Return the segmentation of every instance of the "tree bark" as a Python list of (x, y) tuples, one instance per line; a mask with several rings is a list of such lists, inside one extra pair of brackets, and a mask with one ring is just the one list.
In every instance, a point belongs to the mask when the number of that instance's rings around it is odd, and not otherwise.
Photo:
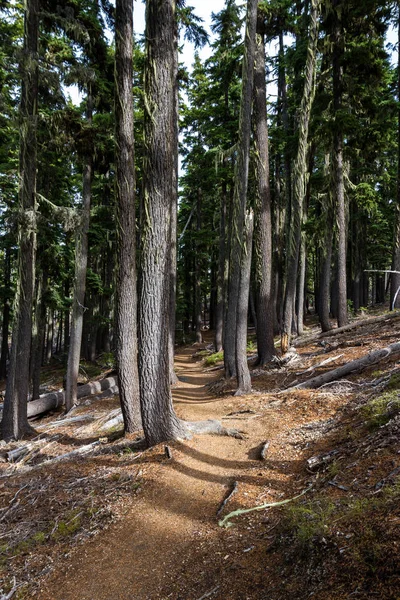
[(115, 322), (116, 328), (116, 355), (121, 407), (124, 420), (125, 431), (131, 433), (141, 428), (137, 343), (137, 297), (136, 252), (135, 187), (134, 146), (134, 115), (132, 90), (133, 80), (133, 0), (116, 0), (115, 42), (115, 87), (116, 147), (116, 178), (117, 182), (116, 197), (117, 243), (117, 278)]
[(223, 180), (221, 191), (220, 223), (219, 240), (218, 265), (216, 302), (215, 319), (215, 339), (214, 343), (216, 352), (220, 352), (223, 348), (224, 322), (224, 307), (225, 285), (225, 265), (226, 243), (225, 239), (226, 231), (226, 219), (227, 197), (227, 189), (226, 182)]
[(257, 0), (248, 0), (247, 7), (245, 42), (243, 65), (241, 105), (239, 119), (238, 157), (235, 166), (235, 183), (233, 207), (228, 294), (227, 318), (224, 345), (224, 355), (225, 377), (229, 378), (236, 375), (236, 344), (238, 308), (240, 281), (240, 269), (243, 246), (244, 225), (246, 210), (248, 178), (251, 124), (251, 109), (253, 92), (255, 52), (256, 46)]
[(20, 184), (19, 204), (20, 214), (18, 236), (19, 245), (18, 260), (18, 276), (10, 364), (7, 381), (2, 426), (2, 434), (5, 439), (20, 438), (30, 429), (27, 418), (27, 402), (29, 386), (29, 373), (32, 327), (32, 307), (34, 292), (36, 248), (36, 180), (37, 158), (37, 115), (38, 93), (38, 44), (39, 22), (39, 0), (26, 0), (24, 23), (24, 45), (21, 65), (22, 81), (20, 111)]
[[(76, 234), (75, 261), (75, 270), (74, 293), (72, 311), (72, 318), (66, 380), (65, 403), (67, 412), (73, 407), (77, 399), (77, 387), (82, 339), (83, 317), (85, 309), (84, 305), (86, 284), (86, 276), (88, 256), (88, 235), (90, 216), (93, 160), (91, 149), (91, 143), (89, 143), (90, 150), (87, 155), (83, 175), (82, 207), (81, 222)], [(86, 117), (89, 128), (92, 123), (92, 97), (90, 83), (88, 87)]]
[[(175, 372), (174, 360), (175, 352), (176, 309), (177, 268), (177, 223), (178, 201), (178, 181), (179, 155), (178, 144), (174, 145), (174, 160), (173, 185), (171, 203), (171, 239), (170, 262), (170, 305), (169, 314), (170, 318), (169, 333), (169, 359), (170, 381), (171, 385), (176, 385), (178, 382), (178, 378)], [(178, 76), (179, 54), (178, 42), (179, 42), (178, 22), (176, 18), (174, 33), (174, 46), (176, 55), (176, 59), (174, 65), (175, 72), (174, 77), (175, 113), (174, 120), (175, 131), (174, 136), (178, 140), (179, 132), (179, 93)]]
[(293, 317), (301, 239), (301, 231), (307, 180), (307, 150), (309, 122), (315, 91), (316, 60), (319, 24), (319, 0), (311, 0), (311, 15), (308, 47), (303, 94), (301, 103), (298, 130), (298, 148), (294, 168), (294, 185), (292, 195), (290, 226), (288, 238), (288, 252), (283, 321), (282, 325), (281, 344), (282, 353), (286, 353), (290, 346), (291, 332)]
[(319, 318), (322, 331), (325, 332), (331, 330), (330, 315), (330, 291), (331, 269), (332, 254), (333, 234), (333, 221), (331, 212), (328, 208), (328, 216), (326, 225), (322, 264), (321, 271), (319, 301)]
[(141, 399), (142, 422), (147, 444), (152, 445), (168, 440), (185, 436), (185, 429), (174, 412), (170, 387), (169, 342), (170, 320), (171, 212), (174, 199), (176, 145), (178, 141), (175, 121), (176, 113), (175, 83), (176, 67), (175, 31), (176, 23), (176, 0), (148, 0), (146, 7), (146, 37), (144, 83), (145, 105), (144, 148), (144, 219), (142, 235), (139, 337), (139, 376)]
[(35, 320), (34, 333), (32, 341), (31, 371), (32, 389), (32, 399), (36, 399), (39, 398), (40, 392), (40, 380), (45, 330), (46, 316), (46, 305), (45, 298), (47, 290), (47, 281), (48, 277), (46, 268), (44, 268), (39, 277), (36, 305)]
[(201, 331), (203, 322), (202, 315), (202, 303), (201, 280), (201, 271), (200, 267), (201, 253), (201, 245), (200, 238), (202, 214), (202, 192), (200, 187), (197, 192), (197, 215), (196, 234), (197, 232), (196, 241), (195, 266), (195, 314), (196, 336), (196, 343), (202, 343), (203, 340)]
[(338, 312), (337, 316), (338, 328), (343, 326), (348, 322), (347, 307), (346, 244), (347, 233), (343, 165), (343, 139), (342, 126), (340, 122), (340, 113), (342, 102), (342, 91), (343, 83), (341, 59), (342, 59), (342, 41), (343, 33), (340, 13), (342, 0), (333, 0), (334, 13), (332, 71), (333, 75), (333, 106), (335, 117), (335, 125), (333, 139), (333, 164), (334, 186), (334, 196), (336, 204), (336, 212), (338, 232)]
[(0, 380), (5, 380), (7, 373), (7, 364), (9, 353), (9, 336), (10, 314), (10, 303), (11, 273), (11, 251), (8, 245), (5, 251), (4, 278), (3, 314), (2, 323), (2, 340), (1, 345), (0, 368)]
[(305, 234), (303, 232), (302, 236), (300, 249), (299, 262), (299, 271), (297, 291), (296, 306), (297, 330), (297, 335), (301, 336), (304, 332), (304, 314), (305, 292), (306, 269), (306, 265), (307, 255)]
[(274, 306), (272, 294), (272, 235), (271, 212), (271, 197), (269, 179), (269, 151), (267, 113), (265, 55), (264, 24), (264, 14), (259, 10), (257, 20), (257, 38), (254, 79), (254, 114), (255, 136), (255, 151), (257, 163), (257, 197), (255, 213), (255, 241), (256, 277), (258, 285), (257, 318), (257, 326), (256, 330), (257, 338), (258, 358), (257, 363), (263, 366), (267, 364), (275, 354), (274, 337), (274, 319), (273, 312)]
[[(400, 51), (398, 54), (398, 74), (397, 89), (398, 111), (398, 140), (397, 185), (397, 193), (396, 214), (394, 238), (394, 245), (392, 266), (392, 270), (400, 271)], [(400, 274), (391, 274), (390, 303), (391, 309), (400, 308), (400, 292), (397, 293), (400, 288)], [(398, 48), (400, 48), (400, 2), (397, 2), (398, 14)]]
[(237, 390), (234, 395), (243, 395), (251, 392), (251, 379), (248, 365), (247, 354), (247, 329), (251, 266), (252, 244), (254, 221), (254, 216), (252, 210), (246, 215), (244, 237), (244, 245), (242, 253), (238, 306), (236, 346)]

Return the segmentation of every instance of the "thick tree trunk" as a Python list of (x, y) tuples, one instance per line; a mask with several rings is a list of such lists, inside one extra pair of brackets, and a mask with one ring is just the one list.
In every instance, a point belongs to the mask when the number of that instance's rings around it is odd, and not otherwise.
[(254, 67), (256, 44), (257, 0), (248, 0), (247, 7), (245, 42), (243, 65), (241, 104), (239, 122), (238, 156), (235, 166), (235, 183), (233, 207), (228, 296), (227, 318), (224, 345), (224, 355), (225, 377), (229, 378), (236, 375), (236, 344), (238, 308), (240, 281), (240, 269), (243, 246), (244, 225), (246, 210), (248, 178), (251, 123), (251, 112), (254, 77)]
[(244, 237), (244, 245), (242, 255), (240, 277), (240, 285), (238, 303), (238, 307), (236, 344), (237, 390), (235, 395), (243, 395), (251, 392), (251, 379), (248, 365), (247, 354), (247, 334), (248, 306), (250, 286), (251, 263), (254, 216), (252, 211), (246, 215)]
[(257, 159), (257, 199), (255, 213), (255, 239), (256, 277), (258, 285), (257, 318), (257, 333), (258, 364), (263, 366), (268, 363), (275, 354), (272, 285), (272, 235), (271, 212), (271, 199), (269, 179), (269, 159), (266, 88), (264, 25), (264, 14), (259, 10), (257, 21), (257, 39), (254, 80), (254, 113), (255, 135), (255, 152)]
[[(81, 223), (76, 233), (75, 262), (75, 270), (74, 293), (72, 311), (72, 318), (66, 380), (65, 403), (67, 412), (73, 407), (77, 399), (77, 386), (82, 338), (85, 293), (86, 285), (86, 276), (88, 256), (88, 233), (90, 217), (91, 192), (92, 184), (92, 168), (93, 160), (91, 151), (88, 152), (84, 169), (83, 176), (82, 208)], [(87, 104), (86, 117), (89, 128), (92, 123), (92, 97), (89, 85), (87, 100)]]
[(281, 343), (282, 352), (286, 353), (290, 347), (291, 333), (293, 318), (301, 239), (301, 231), (307, 180), (307, 149), (309, 122), (315, 91), (316, 60), (319, 24), (319, 0), (312, 0), (311, 5), (309, 40), (305, 72), (304, 87), (299, 116), (298, 133), (299, 138), (297, 154), (294, 167), (294, 185), (292, 195), (292, 200), (288, 241), (288, 253), (286, 279), (286, 289), (284, 303), (284, 310), (282, 326)]
[[(176, 311), (177, 268), (177, 223), (178, 201), (178, 180), (179, 158), (178, 143), (174, 147), (175, 154), (174, 159), (173, 186), (171, 204), (171, 238), (170, 261), (170, 303), (169, 314), (170, 318), (169, 331), (169, 360), (170, 382), (172, 386), (178, 383), (178, 378), (175, 372), (174, 361), (175, 349)], [(174, 120), (175, 131), (174, 136), (178, 140), (179, 132), (179, 93), (178, 76), (179, 54), (178, 44), (179, 40), (178, 23), (176, 19), (174, 33), (174, 45), (176, 56), (174, 64), (175, 71), (174, 78), (175, 111)]]
[(132, 82), (133, 84), (133, 0), (116, 0), (115, 47), (115, 87), (116, 145), (116, 174), (117, 178), (116, 201), (117, 241), (117, 273), (116, 308), (115, 318), (116, 324), (116, 354), (121, 406), (124, 420), (125, 431), (131, 433), (140, 429), (141, 425), (137, 346), (137, 309), (136, 246), (134, 141)]
[(38, 43), (39, 21), (39, 0), (25, 0), (24, 45), (21, 64), (22, 82), (20, 110), (20, 193), (19, 197), (20, 217), (18, 236), (19, 247), (18, 260), (18, 276), (10, 364), (7, 382), (2, 424), (2, 434), (5, 439), (20, 438), (29, 430), (27, 415), (27, 402), (29, 386), (29, 372), (32, 328), (32, 307), (34, 291), (36, 247), (36, 179), (37, 157), (37, 114), (38, 92)]
[(146, 37), (144, 86), (145, 100), (144, 159), (144, 208), (145, 218), (142, 235), (139, 337), (139, 374), (143, 428), (147, 443), (151, 445), (184, 436), (186, 430), (174, 412), (170, 387), (169, 336), (170, 318), (171, 218), (172, 204), (175, 199), (175, 164), (177, 137), (175, 118), (176, 114), (175, 82), (177, 58), (175, 44), (176, 10), (175, 0), (148, 0), (146, 7)]

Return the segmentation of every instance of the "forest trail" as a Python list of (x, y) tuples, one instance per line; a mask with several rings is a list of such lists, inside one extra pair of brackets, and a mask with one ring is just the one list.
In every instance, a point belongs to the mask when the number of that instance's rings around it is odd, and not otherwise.
[[(17, 600), (266, 600), (304, 600), (312, 595), (314, 600), (397, 598), (400, 585), (398, 557), (393, 548), (400, 546), (400, 487), (399, 478), (400, 400), (400, 366), (398, 354), (318, 390), (286, 389), (293, 384), (349, 362), (400, 340), (400, 323), (397, 317), (380, 323), (367, 323), (324, 344), (309, 342), (289, 364), (252, 369), (253, 394), (238, 398), (230, 394), (216, 395), (221, 371), (208, 371), (199, 357), (197, 345), (177, 350), (176, 367), (180, 382), (173, 392), (177, 414), (184, 420), (218, 419), (228, 428), (243, 430), (243, 438), (200, 435), (189, 441), (170, 443), (172, 458), (166, 456), (164, 444), (141, 452), (130, 450), (112, 429), (95, 451), (56, 464), (47, 461), (100, 439), (99, 427), (118, 407), (118, 397), (83, 399), (71, 423), (58, 411), (35, 421), (38, 432), (45, 431), (44, 441), (17, 464), (7, 462), (6, 451), (19, 446), (14, 442), (0, 451), (0, 540), (0, 585), (11, 589), (14, 575), (19, 586)], [(236, 517), (230, 529), (219, 528), (217, 510), (237, 482), (236, 489), (219, 518), (234, 510), (290, 499), (307, 490), (311, 491), (294, 503)], [(270, 444), (264, 461), (260, 452), (266, 441)]]
[[(207, 558), (213, 560), (213, 553), (218, 553), (220, 531), (215, 513), (235, 480), (246, 484), (246, 495), (256, 497), (267, 481), (259, 476), (260, 461), (251, 458), (255, 439), (262, 443), (269, 434), (263, 421), (252, 420), (252, 436), (245, 440), (216, 436), (196, 436), (193, 440), (171, 444), (172, 460), (164, 459), (154, 466), (150, 459), (142, 459), (140, 468), (146, 481), (142, 492), (130, 506), (122, 520), (108, 528), (83, 547), (78, 547), (69, 560), (61, 562), (55, 574), (39, 594), (40, 600), (143, 600), (167, 598), (196, 599), (221, 584), (219, 573), (198, 561), (205, 548), (214, 548)], [(238, 400), (218, 398), (209, 393), (205, 385), (215, 378), (215, 374), (206, 373), (199, 362), (195, 363), (192, 358), (193, 346), (182, 350), (176, 357), (176, 369), (180, 382), (173, 394), (176, 408), (180, 417), (187, 420), (220, 419), (232, 409), (237, 409)], [(229, 419), (230, 426), (243, 426), (244, 421)], [(227, 597), (217, 595), (217, 589), (212, 598)], [(137, 471), (137, 461), (132, 468)], [(163, 448), (158, 448), (158, 456)]]

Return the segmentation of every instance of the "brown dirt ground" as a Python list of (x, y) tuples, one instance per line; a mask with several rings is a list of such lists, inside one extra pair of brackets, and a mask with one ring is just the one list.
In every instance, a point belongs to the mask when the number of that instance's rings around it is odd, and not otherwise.
[[(37, 455), (28, 455), (22, 467), (0, 462), (0, 572), (5, 590), (10, 588), (13, 574), (21, 586), (13, 597), (46, 600), (227, 600), (280, 600), (310, 597), (325, 600), (348, 598), (400, 598), (400, 560), (397, 556), (400, 517), (397, 481), (400, 424), (395, 416), (385, 428), (369, 429), (360, 406), (379, 392), (372, 384), (400, 366), (395, 358), (322, 390), (280, 391), (293, 383), (323, 372), (399, 339), (400, 319), (358, 329), (331, 340), (331, 344), (343, 343), (343, 347), (325, 348), (315, 343), (299, 350), (300, 360), (282, 368), (253, 371), (254, 394), (236, 399), (226, 391), (218, 396), (213, 390), (222, 373), (205, 369), (193, 346), (178, 350), (175, 367), (181, 381), (173, 392), (177, 414), (185, 420), (217, 419), (244, 432), (243, 439), (207, 435), (171, 444), (172, 459), (166, 457), (164, 445), (140, 453), (123, 449), (109, 436), (110, 453), (93, 453), (70, 461), (33, 468), (35, 464), (100, 438), (91, 421), (63, 426), (60, 421), (45, 434), (61, 436), (47, 441)], [(272, 508), (237, 518), (229, 529), (219, 527), (216, 512), (236, 481), (237, 493), (230, 499), (223, 512), (291, 498), (312, 485), (312, 490), (292, 505), (302, 512), (295, 516), (285, 508)], [(76, 414), (100, 418), (118, 406), (117, 398), (83, 402)], [(333, 451), (333, 459), (317, 472), (308, 471), (306, 459)], [(307, 374), (302, 372), (332, 355), (338, 360)], [(58, 417), (54, 414), (34, 423), (48, 428)], [(267, 439), (270, 443), (266, 461), (260, 461), (260, 450)], [(304, 514), (312, 532), (300, 529)], [(347, 347), (353, 341), (363, 346)]]

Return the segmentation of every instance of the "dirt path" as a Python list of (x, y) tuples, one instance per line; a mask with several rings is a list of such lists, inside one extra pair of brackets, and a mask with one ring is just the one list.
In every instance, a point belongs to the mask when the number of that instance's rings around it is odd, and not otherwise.
[[(172, 444), (173, 459), (155, 463), (143, 461), (141, 466), (145, 479), (142, 495), (137, 496), (123, 519), (74, 552), (73, 556), (59, 565), (56, 573), (38, 595), (41, 600), (143, 600), (169, 598), (196, 599), (221, 584), (221, 573), (197, 563), (198, 557), (203, 554), (211, 558), (222, 551), (219, 547), (222, 531), (217, 525), (216, 510), (234, 481), (242, 482), (246, 490), (245, 494), (249, 500), (258, 498), (265, 485), (271, 483), (264, 474), (259, 474), (260, 464), (255, 458), (254, 440), (258, 439), (260, 444), (268, 435), (264, 421), (252, 420), (252, 436), (246, 440), (213, 436), (198, 436), (191, 441)], [(199, 363), (194, 363), (191, 357), (193, 349), (188, 348), (176, 357), (176, 368), (181, 383), (174, 392), (175, 407), (180, 417), (189, 420), (220, 418), (238, 407), (239, 400), (214, 398), (205, 386), (214, 376), (203, 372)], [(237, 427), (243, 426), (244, 421), (223, 421)], [(224, 598), (215, 589), (212, 598)], [(158, 457), (164, 448), (157, 448)]]

